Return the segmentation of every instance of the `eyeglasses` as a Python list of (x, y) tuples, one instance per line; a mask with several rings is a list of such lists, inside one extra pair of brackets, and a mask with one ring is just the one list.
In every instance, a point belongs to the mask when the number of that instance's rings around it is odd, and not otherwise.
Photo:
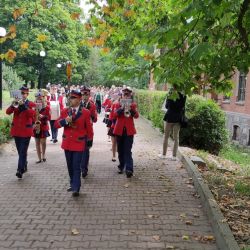
[(78, 97), (72, 96), (70, 96), (70, 99), (76, 99)]

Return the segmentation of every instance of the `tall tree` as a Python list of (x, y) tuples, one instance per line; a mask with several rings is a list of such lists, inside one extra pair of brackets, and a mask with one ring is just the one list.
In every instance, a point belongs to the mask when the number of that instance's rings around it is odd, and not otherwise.
[[(73, 72), (72, 81), (80, 82), (84, 76), (84, 71), (86, 67), (86, 61), (89, 53), (87, 48), (82, 44), (85, 34), (84, 26), (81, 22), (82, 12), (77, 3), (78, 1), (41, 0), (31, 1), (25, 0), (21, 1), (13, 0), (3, 0), (0, 4), (1, 14), (0, 25), (5, 27), (15, 29), (16, 33), (16, 37), (13, 41), (9, 40), (4, 43), (3, 49), (12, 48), (16, 53), (15, 63), (13, 65), (17, 72), (24, 80), (37, 82), (39, 77), (43, 77), (43, 83), (50, 81), (66, 81), (66, 75), (65, 71), (67, 62), (70, 61), (73, 66)], [(39, 54), (43, 49), (47, 55), (42, 59)], [(62, 66), (60, 70), (55, 66), (60, 63)]]
[[(168, 0), (164, 1), (160, 0), (141, 1), (129, 0), (108, 0), (106, 5), (100, 6), (97, 1), (89, 0), (94, 4), (91, 19), (86, 25), (89, 29), (90, 36), (87, 42), (93, 46), (109, 47), (116, 50), (116, 63), (123, 62), (125, 72), (129, 63), (133, 63), (136, 51), (148, 64), (153, 71), (157, 82), (167, 82), (178, 85), (188, 93), (201, 89), (208, 91), (227, 92), (232, 86), (230, 80), (232, 75), (236, 68), (247, 71), (250, 65), (250, 0), (223, 0), (185, 0)], [(146, 46), (150, 49), (139, 49)]]

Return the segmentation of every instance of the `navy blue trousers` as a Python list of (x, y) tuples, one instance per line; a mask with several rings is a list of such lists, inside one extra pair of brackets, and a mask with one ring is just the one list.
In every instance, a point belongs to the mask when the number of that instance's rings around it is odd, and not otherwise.
[(70, 185), (73, 190), (79, 192), (81, 185), (81, 163), (83, 159), (84, 161), (85, 155), (85, 151), (73, 151), (65, 150), (65, 154), (68, 170), (69, 175), (70, 179)]
[(124, 135), (122, 136), (117, 136), (117, 140), (118, 156), (120, 165), (120, 169), (123, 170), (133, 172), (133, 163), (132, 152), (132, 148), (134, 136), (130, 136)]
[(17, 137), (15, 136), (14, 138), (15, 142), (19, 157), (18, 162), (18, 171), (22, 173), (24, 172), (25, 167), (27, 163), (27, 153), (31, 137)]
[(81, 169), (82, 173), (88, 173), (89, 158), (90, 154), (90, 150), (88, 149), (86, 149), (83, 154), (83, 157), (81, 163)]
[(54, 127), (55, 120), (50, 120), (50, 124), (52, 137), (53, 140), (57, 140), (58, 133), (58, 129)]

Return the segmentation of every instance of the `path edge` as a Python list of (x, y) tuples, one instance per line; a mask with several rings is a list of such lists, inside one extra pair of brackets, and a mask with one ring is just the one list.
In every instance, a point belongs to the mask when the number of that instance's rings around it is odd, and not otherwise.
[[(205, 183), (203, 178), (198, 169), (188, 157), (183, 155), (180, 149), (178, 149), (177, 156), (184, 165), (189, 175), (192, 179), (194, 183), (195, 188), (198, 193), (200, 197), (206, 213), (211, 224), (216, 240), (216, 244), (220, 250), (240, 250), (240, 248), (234, 237), (232, 232), (215, 199), (207, 184)], [(159, 129), (154, 126), (151, 121), (142, 116), (139, 117), (149, 124), (160, 134), (162, 134)], [(174, 144), (171, 138), (169, 139), (171, 146)]]

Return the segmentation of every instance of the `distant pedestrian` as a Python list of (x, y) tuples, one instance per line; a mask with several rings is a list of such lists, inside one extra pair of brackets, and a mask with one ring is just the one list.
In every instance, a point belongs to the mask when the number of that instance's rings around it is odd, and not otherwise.
[(173, 131), (174, 146), (172, 155), (171, 160), (177, 160), (176, 155), (177, 157), (177, 152), (179, 144), (179, 134), (181, 126), (181, 121), (184, 113), (186, 100), (186, 96), (181, 93), (182, 92), (177, 92), (178, 96), (176, 100), (170, 99), (169, 97), (175, 89), (174, 87), (170, 92), (167, 98), (165, 107), (167, 111), (164, 117), (165, 125), (164, 132), (163, 149), (162, 154), (157, 155), (163, 159), (167, 158), (166, 153), (167, 155), (168, 141), (171, 131)]

